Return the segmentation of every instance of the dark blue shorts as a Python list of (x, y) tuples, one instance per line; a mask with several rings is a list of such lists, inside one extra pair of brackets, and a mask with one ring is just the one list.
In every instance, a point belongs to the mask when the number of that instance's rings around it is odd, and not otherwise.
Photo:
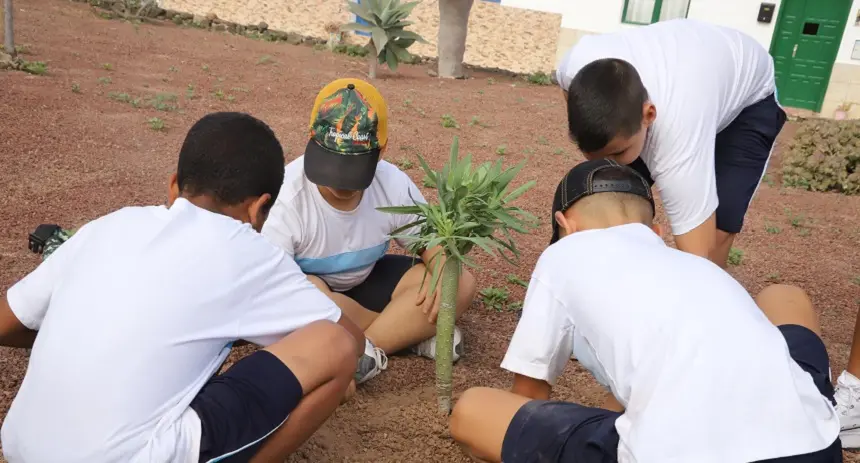
[[(734, 234), (741, 231), (749, 205), (764, 175), (775, 141), (787, 119), (785, 111), (781, 108), (772, 94), (766, 98), (746, 108), (724, 129), (715, 136), (715, 170), (717, 191), (719, 202), (716, 212), (716, 225), (719, 230)], [(653, 184), (650, 172), (640, 157), (629, 165), (640, 172)]]
[[(507, 430), (502, 446), (502, 462), (507, 463), (569, 462), (586, 463), (605, 463), (616, 462), (619, 437), (615, 428), (615, 421), (622, 414), (608, 410), (583, 406), (572, 403), (535, 400), (527, 403), (516, 413)], [(778, 327), (785, 339), (791, 356), (802, 369), (809, 373), (821, 393), (835, 404), (833, 395), (834, 391), (830, 379), (830, 365), (825, 346), (821, 339), (809, 329), (796, 325), (784, 325)], [(809, 454), (767, 460), (768, 463), (831, 463), (842, 462), (841, 444), (838, 438), (829, 448)]]
[(199, 462), (246, 462), (258, 452), (265, 439), (282, 425), (303, 397), (303, 390), (298, 380), (288, 367), (269, 351), (260, 350), (238, 361), (224, 373), (213, 377), (201, 390), (190, 405), (200, 418), (202, 429)]
[(401, 255), (388, 254), (376, 262), (373, 269), (364, 282), (342, 293), (359, 303), (365, 308), (378, 313), (382, 312), (391, 300), (393, 292), (402, 278), (413, 266), (422, 262), (421, 258)]

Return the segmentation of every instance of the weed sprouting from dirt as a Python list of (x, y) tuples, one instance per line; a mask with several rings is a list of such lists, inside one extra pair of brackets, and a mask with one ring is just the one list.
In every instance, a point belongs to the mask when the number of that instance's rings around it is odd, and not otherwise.
[(269, 55), (262, 55), (257, 62), (257, 65), (271, 64), (274, 63), (273, 57)]
[(104, 70), (111, 71), (113, 70), (113, 65), (110, 63), (104, 63), (101, 65)]
[(485, 308), (492, 309), (499, 312), (505, 310), (509, 297), (509, 291), (504, 288), (489, 287), (480, 291), (482, 302)]
[(171, 65), (168, 70), (170, 72), (174, 73), (178, 73), (180, 69), (175, 66)]
[(513, 274), (509, 274), (506, 276), (506, 280), (508, 283), (515, 284), (521, 286), (525, 288), (528, 287), (528, 283), (517, 276), (517, 275)]
[(152, 130), (157, 131), (163, 131), (165, 128), (165, 124), (163, 120), (157, 117), (155, 117), (148, 119), (147, 122)]
[(780, 283), (782, 280), (781, 276), (779, 272), (774, 272), (772, 273), (771, 273), (766, 276), (766, 280), (771, 283)]
[(538, 71), (538, 72), (531, 74), (527, 76), (527, 81), (532, 84), (539, 85), (551, 85), (552, 83), (550, 76), (542, 71)]
[(744, 253), (742, 249), (732, 247), (730, 250), (727, 261), (729, 265), (736, 266), (741, 264), (744, 258)]
[(204, 72), (210, 72), (210, 68), (207, 64), (203, 64), (201, 67), (201, 70)]
[(408, 170), (414, 167), (414, 163), (410, 160), (404, 157), (405, 158), (400, 158), (397, 162), (397, 164), (401, 170)]
[(490, 127), (489, 126), (489, 124), (487, 124), (481, 121), (478, 116), (474, 116), (473, 115), (469, 123), (470, 126), (478, 126), (484, 128)]
[(557, 148), (553, 151), (553, 155), (560, 156), (564, 154), (564, 150), (561, 148)]
[(43, 75), (47, 73), (48, 68), (46, 63), (41, 61), (24, 61), (21, 65), (21, 70), (27, 73), (35, 75)]
[(497, 155), (502, 156), (506, 154), (507, 147), (505, 146), (507, 145), (500, 145), (496, 148), (495, 152)]
[(459, 128), (460, 126), (459, 125), (452, 115), (448, 114), (446, 114), (441, 117), (441, 121), (442, 127), (447, 128)]
[(233, 87), (232, 90), (236, 92), (245, 93), (250, 93), (250, 90), (246, 88), (242, 87)]
[(487, 83), (490, 85), (494, 85), (496, 82), (496, 81), (493, 77), (487, 79)]
[(132, 97), (128, 94), (127, 93), (115, 92), (110, 92), (107, 97), (113, 100), (125, 103), (129, 103), (132, 101)]
[(77, 94), (81, 93), (81, 89), (79, 84), (75, 82), (73, 82), (71, 86), (71, 90), (72, 92)]
[(546, 137), (542, 136), (539, 136), (537, 140), (537, 143), (544, 146), (549, 145), (549, 142)]
[(773, 234), (777, 234), (781, 233), (782, 229), (778, 227), (770, 224), (766, 224), (765, 229), (767, 233)]
[(99, 77), (98, 80), (99, 84), (104, 85), (108, 85), (112, 83), (112, 81), (111, 77)]
[(335, 46), (333, 51), (336, 53), (343, 54), (353, 57), (366, 57), (369, 53), (368, 49), (365, 46), (340, 44), (340, 45)]
[(193, 99), (197, 98), (195, 94), (195, 89), (194, 85), (189, 83), (187, 86), (185, 96), (186, 94), (186, 98), (190, 100)]
[(860, 275), (855, 275), (852, 279), (852, 283), (856, 285), (860, 286)]

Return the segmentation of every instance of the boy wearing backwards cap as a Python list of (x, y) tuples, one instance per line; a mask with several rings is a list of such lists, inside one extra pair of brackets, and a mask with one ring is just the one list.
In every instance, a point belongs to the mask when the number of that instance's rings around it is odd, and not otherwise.
[[(570, 171), (557, 188), (552, 213), (554, 236), (533, 271), (521, 317), (501, 366), (515, 374), (511, 392), (477, 387), (465, 392), (454, 409), (450, 424), (452, 435), (480, 459), (497, 462), (657, 462), (738, 463), (755, 461), (840, 462), (839, 422), (834, 409), (828, 359), (816, 315), (806, 294), (797, 287), (778, 285), (767, 287), (754, 300), (734, 279), (707, 259), (667, 247), (661, 238), (659, 226), (653, 222), (654, 205), (647, 180), (631, 168), (607, 159), (584, 162)], [(552, 386), (563, 371), (572, 352), (621, 405), (619, 412), (572, 403), (549, 401)]]
[[(409, 348), (415, 353), (431, 358), (435, 356), (435, 324), (439, 303), (439, 284), (435, 293), (428, 294), (429, 274), (425, 275), (425, 262), (441, 267), (443, 257), (432, 259), (439, 249), (425, 249), (418, 260), (413, 257), (387, 254), (392, 232), (413, 221), (415, 217), (379, 212), (378, 207), (411, 205), (414, 201), (425, 202), (421, 192), (409, 177), (392, 164), (380, 159), (388, 144), (387, 106), (381, 94), (368, 82), (347, 78), (332, 82), (322, 89), (316, 99), (310, 121), (310, 139), (303, 155), (287, 165), (282, 189), (263, 228), (263, 234), (286, 251), (315, 285), (331, 297), (345, 313), (365, 332), (367, 343), (355, 376), (357, 383), (366, 382), (387, 367), (387, 355)], [(470, 305), (475, 293), (475, 279), (465, 269), (461, 276), (457, 306), (458, 317)], [(455, 330), (454, 359), (459, 358), (462, 348), (462, 335)], [(416, 228), (401, 234), (417, 233)]]
[(786, 114), (777, 102), (773, 60), (767, 51), (751, 37), (735, 30), (697, 21), (684, 19), (660, 22), (652, 25), (585, 37), (570, 50), (558, 66), (557, 79), (566, 97), (570, 135), (588, 159), (608, 158), (635, 168), (657, 186), (678, 249), (709, 258), (724, 268), (735, 236), (741, 231), (748, 207), (765, 172), (774, 143), (786, 120)]

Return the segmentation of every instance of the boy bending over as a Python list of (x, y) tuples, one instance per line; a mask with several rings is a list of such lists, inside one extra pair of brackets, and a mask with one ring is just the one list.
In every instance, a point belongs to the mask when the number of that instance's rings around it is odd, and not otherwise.
[[(796, 287), (775, 285), (764, 289), (755, 300), (732, 278), (709, 260), (665, 246), (653, 218), (653, 202), (647, 181), (632, 169), (606, 159), (581, 163), (566, 176), (557, 189), (553, 207), (553, 243), (540, 257), (529, 285), (523, 312), (501, 367), (516, 374), (511, 392), (478, 387), (466, 391), (455, 407), (451, 421), (451, 434), (478, 458), (498, 462), (658, 462), (737, 463), (757, 461), (806, 462), (841, 462), (838, 419), (834, 409), (828, 359), (815, 313), (805, 293)], [(571, 352), (610, 391), (620, 412), (549, 400), (552, 386), (566, 367)]]
[[(284, 158), (281, 145), (265, 123), (241, 113), (213, 113), (199, 120), (189, 131), (181, 149), (176, 173), (170, 177), (168, 206), (127, 207), (84, 225), (38, 267), (10, 289), (0, 303), (0, 346), (32, 348), (27, 373), (2, 426), (2, 447), (8, 462), (203, 462), (224, 460), (266, 462), (282, 461), (319, 428), (344, 398), (364, 344), (363, 334), (330, 299), (309, 282), (291, 258), (258, 234), (283, 181)], [(246, 340), (266, 347), (242, 359), (223, 374), (215, 376), (235, 340)]]
[[(414, 216), (389, 214), (378, 211), (377, 207), (413, 205), (413, 201), (426, 202), (418, 188), (407, 175), (392, 164), (380, 159), (387, 146), (388, 138), (387, 106), (381, 94), (368, 82), (347, 78), (333, 81), (321, 90), (315, 101), (310, 120), (310, 139), (303, 155), (287, 165), (281, 192), (263, 229), (263, 234), (286, 251), (315, 285), (331, 297), (349, 318), (365, 332), (367, 342), (355, 376), (357, 383), (368, 381), (387, 367), (387, 355), (409, 348), (420, 355), (435, 359), (435, 325), (441, 285), (437, 285), (436, 292), (428, 294), (429, 274), (425, 277), (425, 262), (441, 268), (444, 257), (432, 258), (441, 248), (423, 250), (419, 258), (387, 254), (392, 233), (415, 220)], [(475, 281), (471, 274), (463, 270), (457, 300), (457, 317), (470, 305), (475, 293)], [(462, 350), (462, 334), (455, 330), (454, 359), (458, 359)], [(417, 228), (399, 233), (405, 235), (417, 233)], [(402, 247), (407, 241), (399, 240)]]

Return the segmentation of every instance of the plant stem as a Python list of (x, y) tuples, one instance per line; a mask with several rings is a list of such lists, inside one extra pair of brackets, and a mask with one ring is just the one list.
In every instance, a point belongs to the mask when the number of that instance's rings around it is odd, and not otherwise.
[(456, 307), (460, 270), (460, 263), (456, 259), (447, 258), (443, 267), (440, 282), (441, 286), (440, 305), (436, 324), (437, 328), (436, 339), (436, 382), (439, 412), (446, 416), (450, 414), (452, 407), (452, 380), (454, 328), (456, 315)]
[(369, 55), (370, 62), (369, 77), (371, 79), (375, 79), (377, 75), (378, 59), (378, 52), (372, 39), (370, 40), (369, 47), (370, 52)]

